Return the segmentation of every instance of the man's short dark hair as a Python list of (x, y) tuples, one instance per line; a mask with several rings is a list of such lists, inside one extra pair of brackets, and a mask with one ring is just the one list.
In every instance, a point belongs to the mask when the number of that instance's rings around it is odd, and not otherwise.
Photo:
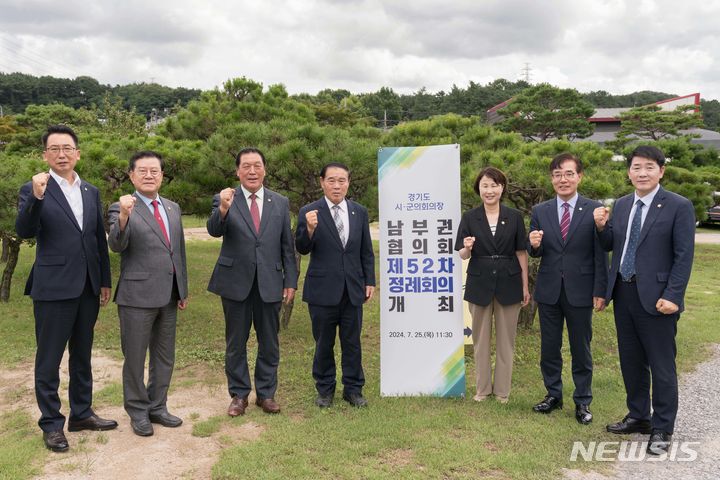
[(323, 167), (320, 173), (320, 177), (324, 179), (327, 171), (330, 168), (339, 168), (345, 170), (348, 174), (348, 178), (350, 175), (350, 170), (345, 164), (337, 162), (330, 162)]
[(140, 151), (136, 153), (130, 158), (129, 163), (129, 171), (133, 171), (135, 169), (135, 165), (136, 161), (142, 158), (155, 158), (159, 160), (161, 170), (164, 170), (164, 161), (161, 155), (154, 151), (147, 150), (145, 151)]
[(560, 169), (562, 164), (567, 161), (573, 161), (576, 166), (576, 173), (579, 174), (583, 172), (583, 167), (582, 163), (579, 158), (572, 154), (567, 152), (564, 152), (554, 157), (550, 164), (549, 169), (551, 173), (556, 169)]
[(507, 184), (507, 178), (504, 173), (500, 170), (494, 167), (486, 167), (481, 170), (476, 179), (474, 183), (474, 190), (479, 196), (480, 194), (479, 185), (482, 178), (487, 177), (493, 180), (497, 184), (502, 185), (503, 191), (501, 198), (504, 196)]
[(50, 135), (55, 134), (65, 134), (69, 135), (73, 139), (75, 148), (79, 144), (77, 136), (73, 129), (65, 125), (57, 124), (59, 125), (54, 125), (48, 126), (47, 131), (43, 134), (42, 139), (43, 145), (46, 149), (47, 145), (47, 141)]
[(253, 153), (258, 154), (261, 158), (264, 167), (266, 164), (266, 160), (264, 155), (259, 149), (252, 147), (246, 147), (239, 151), (235, 158), (236, 168), (240, 166), (241, 158), (244, 155)]
[(642, 145), (637, 147), (628, 155), (627, 160), (627, 166), (629, 169), (632, 164), (633, 157), (640, 157), (649, 159), (653, 160), (657, 163), (659, 167), (663, 167), (665, 165), (666, 159), (662, 151), (657, 147), (649, 145)]

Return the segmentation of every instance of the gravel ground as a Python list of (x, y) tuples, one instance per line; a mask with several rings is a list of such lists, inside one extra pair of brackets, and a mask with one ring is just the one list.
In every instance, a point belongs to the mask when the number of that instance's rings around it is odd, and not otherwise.
[[(599, 480), (655, 480), (659, 479), (686, 480), (715, 480), (720, 478), (720, 417), (717, 413), (720, 409), (720, 345), (713, 345), (712, 356), (708, 361), (698, 365), (695, 371), (682, 375), (679, 382), (680, 393), (678, 414), (675, 427), (674, 442), (698, 442), (689, 447), (698, 453), (694, 461), (673, 461), (647, 455), (643, 461), (623, 462), (616, 462), (614, 474), (604, 475), (594, 472), (583, 472), (576, 470), (566, 471), (566, 479)], [(647, 441), (648, 435), (632, 435), (622, 439)], [(677, 459), (689, 457), (681, 450), (677, 450)]]

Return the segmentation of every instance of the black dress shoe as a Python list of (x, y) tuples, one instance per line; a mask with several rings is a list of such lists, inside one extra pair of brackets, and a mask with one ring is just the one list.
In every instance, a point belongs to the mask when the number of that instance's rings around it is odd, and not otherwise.
[(548, 395), (542, 400), (542, 401), (532, 407), (535, 412), (547, 414), (551, 412), (556, 409), (562, 409), (563, 405), (562, 399)]
[(351, 405), (355, 407), (367, 407), (368, 403), (361, 393), (344, 393), (342, 398)]
[(576, 419), (579, 423), (583, 425), (587, 425), (592, 422), (593, 416), (590, 410), (588, 405), (576, 405), (575, 414)]
[(149, 414), (149, 422), (159, 424), (165, 427), (173, 428), (178, 427), (182, 425), (183, 421), (182, 419), (167, 412), (163, 412), (158, 414)]
[(334, 395), (330, 394), (328, 395), (318, 395), (315, 401), (315, 404), (320, 408), (330, 408), (333, 402), (333, 396)]
[(654, 455), (661, 455), (667, 453), (671, 442), (672, 435), (662, 431), (658, 430), (654, 430), (650, 436), (647, 447), (647, 453)]
[(155, 433), (152, 425), (149, 419), (144, 418), (139, 420), (131, 420), (131, 426), (134, 433), (139, 436), (151, 436)]
[(629, 434), (636, 433), (649, 434), (652, 430), (650, 420), (640, 420), (625, 416), (622, 421), (612, 424), (606, 425), (606, 430), (611, 433), (618, 434)]
[(64, 452), (69, 449), (69, 445), (63, 431), (58, 429), (57, 431), (47, 432), (43, 432), (43, 439), (45, 446), (49, 449), (54, 452)]
[(83, 430), (105, 431), (115, 429), (118, 425), (116, 421), (101, 418), (94, 414), (82, 420), (70, 420), (68, 423), (68, 430), (71, 432), (75, 432)]

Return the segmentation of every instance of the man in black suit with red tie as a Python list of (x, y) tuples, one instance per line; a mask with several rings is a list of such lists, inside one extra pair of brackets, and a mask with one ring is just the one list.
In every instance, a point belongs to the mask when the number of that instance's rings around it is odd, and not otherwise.
[(308, 303), (316, 346), (312, 371), (318, 393), (316, 404), (321, 408), (331, 407), (336, 385), (336, 369), (334, 357), (334, 344), (338, 329), (342, 350), (342, 367), (343, 399), (355, 407), (367, 407), (367, 401), (362, 394), (365, 379), (361, 361), (361, 335), (363, 306), (373, 295), (375, 283), (374, 256), (369, 227), (367, 210), (361, 205), (345, 198), (351, 181), (348, 167), (340, 163), (330, 163), (323, 168), (320, 175), (320, 181), (324, 194), (324, 198), (300, 208), (296, 233), (296, 248), (302, 254), (311, 254), (303, 290), (303, 301)]
[(97, 417), (92, 408), (92, 380), (91, 357), (94, 327), (100, 305), (106, 305), (110, 297), (111, 282), (108, 249), (104, 227), (100, 197), (97, 188), (80, 179), (74, 168), (80, 157), (76, 133), (65, 125), (50, 126), (42, 139), (45, 148), (43, 156), (51, 171), (38, 173), (20, 189), (16, 230), (20, 238), (36, 238), (36, 258), (24, 291), (33, 298), (37, 347), (35, 363), (35, 392), (41, 415), (39, 422), (45, 444), (51, 451), (62, 452), (70, 448), (64, 434), (65, 416), (60, 413), (59, 384), (59, 367), (66, 345), (69, 351), (69, 398), (70, 406), (69, 431), (115, 429), (118, 423)]
[(563, 327), (567, 323), (575, 391), (573, 396), (576, 420), (583, 425), (589, 424), (593, 417), (589, 407), (592, 400), (591, 386), (593, 369), (591, 349), (593, 306), (597, 312), (604, 308), (607, 282), (607, 255), (601, 247), (595, 231), (593, 211), (600, 203), (577, 194), (583, 175), (582, 162), (569, 152), (555, 156), (550, 165), (551, 181), (557, 196), (534, 207), (531, 216), (528, 252), (531, 256), (541, 259), (534, 294), (539, 310), (541, 338), (541, 356), (540, 365), (547, 394), (544, 399), (533, 407), (537, 413), (549, 413), (563, 405), (562, 367), (563, 361), (561, 354)]
[(649, 454), (660, 455), (668, 453), (678, 408), (678, 389), (675, 359), (677, 351), (675, 339), (679, 317), (684, 308), (684, 296), (690, 276), (694, 254), (695, 218), (693, 205), (688, 199), (664, 189), (659, 185), (665, 170), (665, 157), (661, 150), (653, 146), (639, 146), (627, 157), (628, 175), (635, 188), (634, 192), (616, 201), (611, 217), (607, 208), (599, 207), (593, 213), (602, 248), (613, 251), (607, 294), (608, 301), (613, 300), (621, 370), (625, 386), (628, 413), (621, 421), (606, 426), (609, 432), (619, 434), (650, 433), (647, 449)]

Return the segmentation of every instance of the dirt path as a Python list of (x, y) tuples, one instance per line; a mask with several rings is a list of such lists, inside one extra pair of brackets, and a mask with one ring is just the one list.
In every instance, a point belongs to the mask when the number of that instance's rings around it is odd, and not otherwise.
[[(40, 479), (117, 479), (140, 478), (167, 479), (208, 479), (222, 449), (236, 443), (255, 440), (262, 432), (264, 428), (254, 422), (237, 419), (212, 436), (205, 438), (192, 436), (192, 425), (224, 413), (228, 402), (224, 386), (203, 386), (171, 390), (168, 401), (170, 411), (184, 419), (183, 426), (173, 429), (155, 425), (155, 434), (150, 437), (139, 437), (132, 432), (128, 416), (121, 406), (97, 407), (96, 411), (101, 417), (118, 420), (119, 428), (106, 432), (65, 432), (71, 447), (67, 453), (49, 453)], [(0, 411), (10, 411), (20, 408), (27, 410), (34, 419), (39, 415), (33, 391), (32, 365), (28, 363), (11, 370), (0, 369)], [(108, 385), (121, 385), (121, 362), (95, 353), (93, 357), (94, 391), (98, 392)], [(67, 358), (63, 358), (61, 370), (61, 388), (62, 410), (67, 416)]]
[[(198, 227), (196, 228), (185, 228), (184, 231), (186, 240), (222, 240), (219, 238), (210, 237), (205, 227)], [(696, 243), (720, 244), (720, 233), (696, 233)], [(376, 222), (371, 224), (370, 230), (372, 239), (377, 240), (379, 239), (379, 228)]]
[[(185, 228), (184, 231), (186, 240), (213, 240), (218, 241), (222, 238), (216, 238), (212, 237), (207, 233), (207, 229), (204, 227), (194, 227), (192, 228)], [(379, 229), (376, 223), (372, 223), (370, 227), (371, 238), (375, 240), (379, 239)]]

